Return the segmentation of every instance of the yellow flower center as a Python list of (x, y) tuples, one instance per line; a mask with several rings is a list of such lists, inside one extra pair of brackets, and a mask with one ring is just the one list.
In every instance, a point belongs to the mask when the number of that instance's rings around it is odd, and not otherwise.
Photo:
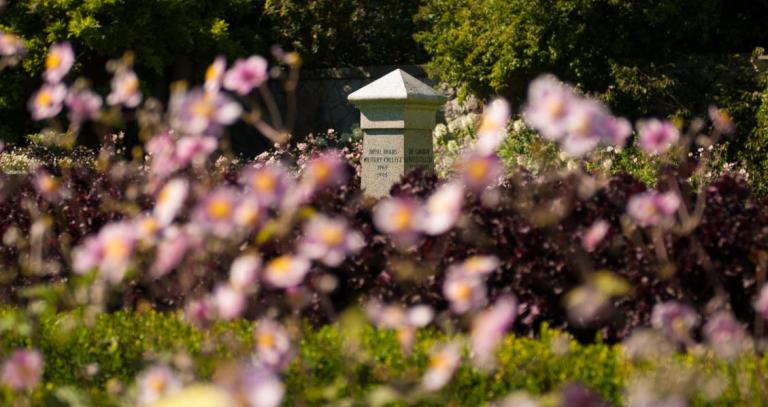
[(48, 176), (43, 176), (40, 180), (39, 184), (40, 188), (43, 192), (55, 192), (58, 186), (57, 182), (52, 177)]
[(151, 378), (150, 378), (148, 382), (148, 386), (154, 391), (158, 393), (162, 393), (165, 389), (167, 384), (165, 378), (161, 376), (156, 376)]
[(472, 291), (470, 286), (464, 282), (457, 282), (454, 286), (452, 291), (455, 297), (459, 300), (466, 301), (471, 298)]
[(115, 237), (109, 240), (108, 240), (104, 247), (105, 257), (112, 259), (123, 259), (128, 257), (130, 253), (130, 247), (125, 241), (118, 237)]
[(565, 109), (565, 105), (561, 99), (557, 98), (553, 100), (550, 100), (547, 104), (547, 112), (551, 118), (558, 118), (563, 115)]
[(165, 186), (158, 195), (157, 201), (159, 204), (163, 204), (167, 203), (170, 199), (172, 195), (171, 189), (173, 189), (169, 186)]
[(401, 207), (395, 212), (393, 221), (395, 226), (396, 230), (403, 230), (407, 229), (410, 225), (412, 221), (412, 214), (409, 208)]
[(481, 180), (488, 174), (489, 170), (488, 163), (481, 159), (477, 159), (470, 162), (468, 166), (467, 171), (469, 177), (475, 180)]
[(330, 226), (322, 230), (321, 234), (321, 238), (324, 243), (330, 246), (335, 246), (339, 245), (343, 242), (344, 234), (342, 228), (335, 225)]
[(208, 214), (212, 219), (219, 220), (223, 220), (229, 218), (231, 214), (232, 210), (231, 203), (224, 199), (214, 199), (209, 202), (208, 207)]
[(259, 211), (255, 206), (251, 205), (246, 205), (241, 207), (239, 211), (239, 218), (241, 223), (247, 225), (254, 225), (258, 219)]
[(256, 176), (253, 182), (253, 186), (256, 191), (264, 192), (268, 191), (272, 191), (275, 189), (276, 181), (275, 177), (270, 174), (263, 173)]
[(138, 79), (134, 77), (130, 77), (122, 82), (120, 87), (122, 93), (127, 94), (131, 94), (137, 92), (139, 88), (139, 83)]
[(289, 256), (285, 255), (279, 257), (275, 259), (270, 262), (270, 269), (277, 273), (281, 274), (285, 274), (289, 272), (291, 267), (291, 260)]
[(445, 369), (449, 366), (449, 361), (447, 357), (441, 353), (433, 355), (430, 359), (429, 366), (430, 369)]
[(331, 174), (331, 169), (329, 165), (323, 162), (318, 162), (313, 166), (312, 171), (316, 181), (322, 183), (326, 181), (330, 178)]
[(257, 344), (258, 342), (259, 347), (267, 348), (271, 348), (275, 346), (275, 341), (276, 343), (275, 336), (270, 332), (266, 332), (261, 334), (260, 334), (257, 339)]
[(46, 69), (49, 70), (57, 68), (61, 65), (62, 61), (62, 60), (61, 56), (57, 53), (50, 53), (46, 56), (45, 63)]
[(159, 225), (155, 219), (151, 217), (148, 217), (143, 220), (141, 224), (141, 228), (145, 235), (154, 235), (157, 231), (159, 229)]
[(53, 104), (53, 98), (51, 94), (48, 90), (41, 90), (37, 95), (35, 99), (36, 106), (37, 105), (43, 107), (47, 107)]
[(217, 69), (216, 64), (211, 64), (206, 71), (205, 77), (205, 81), (208, 82), (216, 80), (219, 75), (219, 69)]

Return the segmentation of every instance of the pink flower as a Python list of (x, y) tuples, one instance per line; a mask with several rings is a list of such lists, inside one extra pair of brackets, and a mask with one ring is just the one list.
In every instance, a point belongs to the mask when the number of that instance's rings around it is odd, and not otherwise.
[(501, 145), (507, 134), (506, 128), (510, 117), (510, 107), (508, 102), (503, 99), (494, 99), (486, 108), (480, 126), (477, 131), (477, 142), (476, 149), (479, 154), (486, 155), (495, 153)]
[(37, 386), (41, 379), (43, 371), (44, 364), (42, 355), (37, 350), (31, 349), (17, 349), (11, 355), (2, 365), (2, 374), (0, 378), (4, 384), (16, 391), (31, 391)]
[(213, 308), (209, 299), (204, 299), (192, 300), (185, 306), (185, 318), (192, 324), (198, 327), (202, 327), (206, 326), (207, 322), (213, 318)]
[(485, 276), (497, 270), (500, 264), (499, 260), (496, 256), (490, 255), (483, 256), (477, 255), (468, 258), (464, 261), (458, 264), (451, 265), (448, 269), (447, 273), (449, 277), (457, 277), (461, 276), (472, 277), (480, 277)]
[(129, 69), (121, 69), (116, 73), (111, 82), (111, 92), (107, 97), (107, 103), (112, 106), (121, 105), (127, 108), (134, 108), (138, 106), (142, 99), (142, 95), (140, 91), (139, 80), (135, 72)]
[(441, 347), (431, 355), (427, 370), (422, 379), (421, 383), (423, 388), (429, 391), (435, 391), (440, 389), (446, 385), (451, 379), (461, 360), (461, 351), (460, 346), (454, 343)]
[(726, 110), (720, 109), (713, 105), (708, 107), (708, 113), (709, 117), (712, 122), (715, 129), (722, 134), (726, 135), (731, 134), (735, 131), (735, 124), (730, 116)]
[(245, 407), (278, 407), (282, 401), (285, 391), (284, 385), (270, 368), (261, 365), (255, 366), (250, 363), (243, 363), (233, 368), (229, 365), (225, 374), (217, 375), (217, 384), (228, 390), (233, 395), (235, 399), (240, 401), (241, 405)]
[(263, 319), (258, 322), (254, 335), (256, 344), (256, 351), (259, 361), (272, 368), (281, 369), (287, 368), (292, 356), (291, 342), (288, 333), (284, 327), (272, 319)]
[(745, 350), (751, 345), (751, 341), (743, 325), (737, 321), (729, 311), (720, 311), (710, 318), (703, 329), (703, 334), (709, 345), (714, 351), (719, 356), (726, 359), (732, 359)]
[(275, 205), (281, 201), (286, 192), (291, 186), (290, 179), (286, 171), (282, 165), (278, 164), (255, 168), (248, 168), (243, 171), (240, 179), (240, 183), (252, 191), (262, 205), (266, 207), (270, 207)]
[(269, 261), (264, 269), (262, 278), (268, 283), (277, 288), (291, 288), (300, 285), (303, 281), (310, 268), (310, 262), (303, 257), (287, 255), (283, 255)]
[(426, 217), (426, 213), (421, 203), (411, 198), (384, 198), (374, 207), (373, 216), (374, 225), (381, 231), (390, 235), (396, 243), (405, 246), (412, 244), (415, 242), (423, 228), (423, 223)]
[(216, 287), (213, 293), (212, 302), (216, 311), (216, 315), (223, 320), (232, 320), (240, 316), (245, 309), (246, 305), (246, 298), (243, 292), (228, 284), (223, 284)]
[(154, 209), (154, 215), (161, 225), (169, 225), (174, 219), (184, 203), (188, 194), (189, 188), (189, 182), (183, 178), (176, 178), (167, 182), (157, 195), (156, 202)]
[(74, 53), (71, 44), (67, 42), (58, 43), (51, 46), (45, 60), (45, 66), (44, 79), (51, 84), (58, 84), (70, 70), (75, 62)]
[(463, 314), (473, 309), (479, 308), (485, 304), (486, 300), (486, 289), (485, 282), (477, 276), (467, 276), (462, 274), (452, 273), (446, 277), (443, 287), (443, 292), (445, 297), (450, 303), (451, 310), (455, 313), (459, 314)]
[(255, 88), (263, 84), (268, 78), (268, 74), (267, 70), (268, 66), (267, 61), (261, 56), (255, 55), (245, 59), (240, 59), (236, 60), (234, 65), (224, 76), (223, 85), (225, 89), (233, 91), (241, 95), (247, 95)]
[(204, 89), (208, 92), (216, 92), (220, 89), (226, 68), (226, 60), (223, 56), (218, 56), (214, 61), (207, 69), (205, 75), (205, 80)]
[(190, 239), (184, 231), (174, 227), (166, 230), (163, 238), (158, 245), (157, 251), (154, 262), (150, 268), (150, 275), (155, 278), (159, 278), (169, 273), (178, 266), (192, 245)]
[(205, 230), (210, 232), (219, 237), (224, 238), (228, 237), (234, 229), (235, 213), (237, 207), (239, 203), (239, 195), (235, 189), (228, 187), (218, 187), (207, 195), (197, 206), (193, 213), (193, 220)]
[(310, 187), (311, 191), (316, 191), (323, 188), (340, 185), (344, 183), (348, 177), (345, 165), (338, 150), (329, 150), (311, 159), (304, 168), (302, 175), (302, 182)]
[(103, 103), (101, 98), (98, 94), (86, 89), (82, 89), (75, 91), (70, 90), (70, 91), (65, 100), (65, 104), (69, 110), (68, 117), (71, 122), (79, 123), (88, 120), (96, 119), (99, 117), (101, 108)]
[(211, 136), (189, 135), (180, 138), (176, 143), (176, 148), (174, 158), (177, 166), (184, 167), (190, 164), (197, 165), (203, 165), (212, 152), (216, 150), (218, 144), (217, 139)]
[(498, 299), (491, 308), (480, 313), (473, 320), (471, 333), (470, 337), (473, 361), (479, 368), (488, 368), (492, 365), (495, 352), (498, 343), (509, 328), (516, 316), (517, 302), (513, 296), (508, 295)]
[(602, 219), (598, 219), (583, 233), (581, 240), (582, 247), (588, 252), (593, 252), (601, 241), (605, 238), (610, 228), (609, 223)]
[(43, 169), (39, 169), (35, 177), (35, 186), (37, 193), (50, 202), (57, 202), (61, 197), (61, 187), (58, 181), (47, 171)]
[(623, 146), (626, 142), (626, 141), (632, 133), (632, 127), (630, 123), (627, 119), (614, 117), (614, 116), (607, 115), (602, 118), (602, 141), (607, 144), (617, 146)]
[(450, 230), (455, 224), (461, 214), (461, 210), (464, 199), (464, 188), (459, 182), (450, 182), (443, 185), (429, 197), (426, 203), (426, 210), (427, 216), (424, 225), (425, 232), (430, 235), (440, 235)]
[(76, 273), (83, 274), (97, 268), (101, 260), (102, 252), (101, 242), (99, 241), (98, 236), (89, 236), (78, 246), (74, 248), (72, 253), (73, 259), (73, 269)]
[(688, 343), (691, 339), (690, 332), (699, 323), (699, 318), (695, 311), (689, 306), (673, 301), (669, 301), (655, 305), (652, 312), (651, 321), (652, 326), (660, 331), (668, 338), (673, 341), (681, 343)]
[(365, 244), (363, 237), (358, 231), (349, 230), (345, 218), (330, 218), (323, 215), (316, 215), (305, 224), (302, 238), (298, 244), (298, 253), (309, 259), (318, 260), (329, 267), (337, 267), (343, 262), (347, 255), (356, 254)]
[(250, 232), (260, 224), (264, 220), (267, 215), (261, 205), (255, 194), (248, 194), (243, 196), (235, 212), (235, 223), (245, 231)]
[(135, 246), (136, 240), (136, 234), (133, 226), (128, 221), (109, 224), (102, 228), (98, 235), (101, 251), (101, 258), (99, 266), (100, 273), (112, 283), (117, 283), (121, 281), (131, 261)]
[(650, 154), (660, 154), (667, 150), (678, 141), (680, 134), (678, 129), (669, 121), (661, 121), (657, 119), (649, 119), (638, 122), (638, 143), (641, 149)]
[(163, 227), (154, 216), (148, 213), (142, 213), (135, 217), (132, 222), (134, 229), (136, 239), (146, 246), (151, 246), (155, 244), (160, 233)]
[(761, 289), (757, 300), (755, 303), (755, 309), (764, 319), (768, 320), (768, 284), (765, 284)]
[(579, 100), (572, 103), (569, 113), (565, 119), (565, 123), (566, 133), (561, 140), (561, 147), (565, 152), (574, 157), (580, 157), (591, 151), (600, 143), (603, 130), (601, 126), (608, 115), (602, 106), (592, 100)]
[(32, 97), (28, 103), (28, 107), (34, 120), (42, 120), (55, 117), (61, 112), (63, 104), (67, 91), (66, 86), (62, 84), (53, 84), (45, 83)]
[(13, 34), (1, 31), (0, 32), (0, 56), (5, 57), (11, 58), (15, 58), (22, 55), (26, 52), (24, 45), (23, 40), (17, 36)]
[(137, 389), (137, 401), (138, 405), (145, 406), (151, 405), (165, 396), (178, 392), (182, 387), (182, 382), (167, 365), (154, 365), (140, 372), (136, 379)]
[(173, 119), (174, 127), (181, 130), (190, 135), (198, 135), (202, 134), (213, 135), (219, 135), (224, 127), (233, 123), (239, 118), (242, 112), (242, 106), (224, 93), (214, 92), (207, 92), (198, 88), (180, 96), (180, 101), (177, 109), (173, 109)]
[(258, 272), (261, 267), (262, 261), (258, 255), (254, 254), (245, 254), (235, 259), (230, 268), (230, 276), (229, 281), (231, 286), (236, 289), (245, 292), (253, 290), (258, 278)]
[(460, 173), (465, 185), (471, 190), (477, 192), (481, 192), (488, 187), (497, 183), (500, 178), (503, 174), (503, 168), (500, 159), (495, 155), (484, 155), (472, 154), (463, 158), (459, 165)]
[(634, 195), (629, 200), (627, 208), (627, 213), (641, 226), (657, 226), (670, 220), (679, 207), (680, 200), (676, 193), (671, 191), (664, 193), (660, 193), (653, 190)]
[(544, 75), (531, 82), (528, 91), (528, 103), (523, 112), (526, 123), (531, 127), (538, 130), (545, 139), (552, 140), (560, 140), (566, 133), (565, 119), (568, 115), (575, 97), (572, 89), (550, 75)]

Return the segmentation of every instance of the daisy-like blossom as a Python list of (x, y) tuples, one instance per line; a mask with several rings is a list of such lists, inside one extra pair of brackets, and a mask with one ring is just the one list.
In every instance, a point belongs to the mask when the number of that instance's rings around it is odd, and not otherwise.
[(488, 187), (496, 184), (503, 174), (503, 167), (500, 159), (495, 154), (487, 155), (471, 154), (464, 157), (459, 164), (459, 171), (464, 184), (471, 190), (477, 192), (481, 192)]
[(238, 406), (251, 407), (276, 407), (280, 405), (285, 393), (285, 387), (276, 374), (268, 367), (261, 365), (255, 365), (251, 363), (243, 363), (233, 368), (229, 367), (227, 371), (218, 376), (217, 384), (227, 390), (239, 401)]
[(758, 297), (754, 305), (755, 309), (764, 319), (768, 320), (768, 284), (765, 284), (761, 289)]
[(549, 140), (559, 140), (566, 134), (565, 120), (576, 97), (572, 89), (549, 74), (536, 79), (529, 85), (528, 94), (528, 103), (524, 109), (523, 114), (526, 124), (531, 127), (538, 130), (543, 137)]
[(180, 391), (182, 387), (182, 382), (167, 365), (162, 364), (158, 364), (149, 367), (142, 371), (136, 378), (137, 390), (137, 404), (143, 406), (151, 405), (166, 396)]
[(111, 92), (107, 97), (107, 103), (111, 106), (121, 105), (127, 108), (134, 108), (138, 106), (142, 99), (142, 95), (140, 89), (138, 76), (131, 69), (120, 69), (114, 76), (111, 81)]
[(177, 109), (172, 109), (174, 127), (190, 135), (199, 135), (203, 134), (219, 136), (224, 127), (233, 123), (239, 118), (242, 112), (241, 105), (225, 94), (220, 92), (207, 92), (202, 89), (198, 88), (192, 90), (180, 97)]
[(310, 261), (301, 256), (283, 255), (269, 261), (264, 267), (262, 277), (264, 281), (277, 288), (291, 288), (300, 285), (303, 281), (310, 268)]
[(216, 312), (216, 315), (223, 320), (232, 320), (239, 317), (245, 309), (246, 305), (246, 294), (229, 284), (221, 284), (216, 287), (212, 295), (211, 300)]
[(451, 379), (461, 360), (461, 349), (458, 344), (452, 343), (440, 348), (432, 354), (429, 361), (428, 368), (421, 380), (421, 384), (423, 388), (429, 391), (437, 391), (446, 385)]
[(84, 273), (97, 268), (101, 275), (113, 284), (121, 281), (130, 264), (136, 243), (136, 234), (135, 225), (127, 221), (107, 224), (100, 231), (97, 236), (88, 237), (82, 244), (73, 250), (73, 268), (75, 272)]
[(214, 61), (207, 69), (205, 74), (205, 78), (204, 89), (208, 92), (216, 92), (220, 89), (226, 68), (226, 59), (222, 56), (218, 56)]
[(119, 222), (106, 225), (99, 233), (98, 237), (102, 252), (99, 268), (100, 273), (111, 282), (114, 283), (121, 281), (131, 261), (135, 246), (136, 240), (136, 232), (134, 226), (128, 222)]
[(376, 301), (372, 301), (366, 305), (365, 310), (369, 319), (373, 324), (382, 329), (391, 329), (396, 331), (396, 337), (402, 348), (405, 353), (409, 353), (412, 349), (415, 339), (417, 330), (429, 324), (434, 317), (434, 311), (429, 305), (418, 305), (408, 308), (398, 305), (391, 304), (387, 305)]
[(287, 367), (292, 357), (292, 350), (290, 337), (286, 329), (279, 323), (271, 319), (262, 319), (257, 324), (254, 335), (256, 346), (256, 353), (259, 361), (270, 367), (278, 369), (283, 369)]
[(340, 217), (332, 218), (322, 215), (316, 215), (305, 224), (302, 237), (298, 244), (298, 253), (309, 259), (317, 260), (330, 267), (338, 267), (348, 255), (356, 254), (364, 247), (365, 243), (362, 234), (349, 228), (346, 219)]
[(443, 293), (445, 297), (450, 303), (450, 307), (453, 312), (457, 314), (463, 314), (473, 309), (476, 309), (486, 304), (486, 288), (485, 283), (481, 278), (474, 276), (468, 276), (461, 274), (452, 274), (447, 277), (443, 285)]
[(589, 100), (580, 100), (574, 103), (565, 121), (566, 133), (561, 140), (561, 148), (568, 154), (573, 157), (580, 157), (591, 151), (601, 142), (604, 129), (602, 127), (608, 114), (603, 107), (596, 102)]
[(44, 79), (51, 84), (58, 84), (70, 70), (74, 64), (75, 58), (71, 44), (67, 42), (52, 44), (45, 59), (45, 66)]
[(146, 213), (142, 213), (133, 219), (132, 223), (135, 231), (135, 238), (142, 243), (148, 246), (154, 245), (158, 238), (163, 226), (152, 214)]
[(235, 259), (230, 267), (229, 276), (229, 281), (231, 286), (236, 289), (244, 292), (253, 289), (258, 279), (258, 272), (262, 263), (261, 259), (257, 254), (250, 253), (241, 256)]
[(601, 127), (602, 126), (601, 132), (602, 141), (606, 144), (616, 146), (623, 146), (631, 135), (633, 130), (631, 124), (627, 119), (615, 117), (609, 114), (605, 114), (601, 119), (602, 119)]
[(247, 59), (240, 59), (236, 60), (233, 66), (228, 70), (224, 76), (223, 83), (224, 88), (235, 92), (241, 95), (247, 95), (254, 89), (262, 85), (268, 78), (268, 65), (266, 59), (255, 54)]
[(192, 135), (182, 137), (176, 141), (174, 161), (179, 167), (184, 167), (190, 164), (197, 165), (203, 165), (210, 155), (216, 150), (218, 143), (215, 137), (210, 136)]
[(302, 174), (302, 183), (312, 192), (328, 187), (340, 185), (344, 183), (348, 178), (348, 173), (340, 152), (336, 150), (329, 150), (318, 155), (310, 160), (303, 169)]
[(165, 178), (178, 168), (174, 158), (176, 145), (170, 130), (154, 135), (145, 145), (145, 149), (148, 155), (149, 169), (153, 177), (161, 180)]
[(214, 315), (214, 308), (209, 298), (191, 300), (185, 307), (184, 312), (186, 320), (197, 327), (204, 327), (208, 321), (212, 319)]
[(61, 112), (67, 92), (66, 86), (60, 83), (54, 84), (46, 83), (31, 97), (28, 103), (28, 108), (34, 120), (42, 120), (52, 118)]
[(423, 226), (426, 233), (430, 235), (439, 235), (448, 231), (453, 228), (459, 218), (464, 199), (464, 189), (461, 183), (457, 182), (450, 182), (444, 184), (427, 199), (426, 204), (426, 219)]
[(256, 168), (248, 168), (243, 171), (240, 178), (240, 183), (252, 192), (262, 205), (266, 207), (272, 207), (281, 201), (287, 190), (291, 187), (290, 178), (287, 172), (282, 165), (277, 164)]
[(90, 90), (86, 89), (81, 89), (77, 90), (70, 90), (64, 102), (69, 111), (68, 118), (71, 122), (80, 123), (86, 120), (93, 120), (99, 117), (103, 103), (101, 96)]
[(36, 172), (34, 183), (37, 193), (50, 202), (57, 202), (61, 197), (61, 187), (58, 181), (46, 170), (41, 169)]
[(0, 57), (13, 58), (23, 55), (26, 51), (24, 45), (23, 40), (17, 36), (13, 34), (1, 31), (0, 32)]
[(424, 227), (427, 215), (426, 211), (421, 203), (414, 199), (402, 197), (391, 197), (380, 200), (374, 208), (373, 215), (374, 226), (379, 230), (390, 235), (395, 242), (403, 246), (405, 246), (415, 243)]
[(477, 131), (477, 140), (476, 149), (478, 153), (486, 155), (495, 153), (501, 145), (507, 134), (506, 128), (510, 118), (510, 106), (508, 102), (503, 99), (495, 99), (486, 107), (479, 127)]
[(473, 319), (470, 340), (472, 352), (472, 359), (476, 366), (483, 368), (488, 368), (493, 364), (494, 355), (498, 344), (515, 319), (517, 310), (517, 302), (515, 298), (509, 294), (498, 299), (491, 308), (480, 313)]
[(598, 219), (581, 235), (581, 245), (584, 250), (591, 253), (596, 249), (600, 242), (602, 242), (610, 229), (609, 223), (603, 219)]
[(169, 225), (174, 219), (183, 205), (187, 197), (189, 189), (189, 183), (186, 178), (175, 178), (166, 183), (157, 195), (155, 206), (153, 212), (155, 217), (161, 225)]
[(671, 191), (665, 193), (661, 193), (653, 190), (634, 195), (630, 198), (627, 207), (627, 212), (638, 225), (643, 226), (658, 226), (665, 222), (670, 220), (679, 207), (680, 203), (680, 199), (677, 194)]
[(638, 129), (638, 146), (648, 154), (659, 154), (664, 152), (677, 142), (680, 136), (679, 130), (670, 121), (663, 121), (656, 119), (640, 120), (637, 125)]
[(736, 320), (730, 312), (726, 311), (720, 311), (711, 317), (703, 328), (703, 334), (708, 344), (714, 351), (719, 356), (725, 359), (732, 359), (745, 350), (751, 345), (751, 341), (744, 326)]
[(235, 223), (242, 229), (246, 231), (251, 231), (257, 227), (264, 219), (266, 215), (264, 210), (255, 194), (247, 194), (244, 195), (235, 211)]
[(575, 288), (568, 292), (565, 298), (569, 320), (573, 323), (582, 326), (587, 326), (600, 318), (607, 311), (609, 304), (609, 297), (591, 285), (587, 284)]
[(708, 115), (713, 124), (714, 128), (722, 134), (728, 135), (734, 133), (735, 129), (735, 125), (731, 117), (728, 112), (713, 105), (708, 107)]
[(16, 391), (31, 391), (37, 386), (41, 379), (44, 366), (43, 356), (37, 350), (31, 349), (17, 349), (3, 362), (2, 371), (0, 378), (3, 384)]
[(497, 256), (490, 255), (476, 255), (468, 258), (460, 263), (451, 265), (447, 271), (449, 278), (456, 276), (479, 277), (486, 276), (498, 269), (500, 262)]
[(699, 318), (694, 309), (689, 306), (673, 301), (669, 301), (655, 305), (652, 312), (651, 321), (652, 326), (662, 332), (666, 337), (675, 342), (681, 343), (685, 343), (691, 340), (691, 331), (699, 322)]
[(205, 230), (219, 237), (224, 238), (228, 237), (234, 230), (235, 212), (239, 202), (239, 195), (235, 189), (228, 187), (218, 187), (209, 193), (196, 207), (193, 212), (193, 221)]
[(159, 278), (169, 273), (178, 266), (192, 245), (191, 240), (185, 231), (175, 227), (166, 230), (162, 239), (158, 244), (156, 256), (149, 270), (150, 274), (153, 278)]

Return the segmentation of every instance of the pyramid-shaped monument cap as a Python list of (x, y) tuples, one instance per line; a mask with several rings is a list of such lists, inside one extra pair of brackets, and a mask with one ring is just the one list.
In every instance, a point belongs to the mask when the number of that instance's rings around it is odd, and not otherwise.
[(388, 74), (354, 92), (348, 96), (348, 100), (355, 105), (382, 103), (397, 103), (427, 105), (441, 105), (447, 99), (442, 95), (438, 93), (428, 85), (404, 71), (400, 69), (396, 69)]

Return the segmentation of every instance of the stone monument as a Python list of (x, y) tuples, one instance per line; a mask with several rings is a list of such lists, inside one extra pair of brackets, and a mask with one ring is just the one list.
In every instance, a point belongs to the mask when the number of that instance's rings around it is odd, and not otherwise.
[(400, 69), (397, 69), (349, 95), (348, 100), (360, 110), (360, 126), (364, 133), (362, 161), (362, 187), (366, 196), (379, 197), (387, 195), (392, 185), (400, 179), (403, 174), (415, 167), (419, 166), (432, 169), (434, 165), (432, 134), (435, 123), (436, 112), (446, 99), (429, 86)]

